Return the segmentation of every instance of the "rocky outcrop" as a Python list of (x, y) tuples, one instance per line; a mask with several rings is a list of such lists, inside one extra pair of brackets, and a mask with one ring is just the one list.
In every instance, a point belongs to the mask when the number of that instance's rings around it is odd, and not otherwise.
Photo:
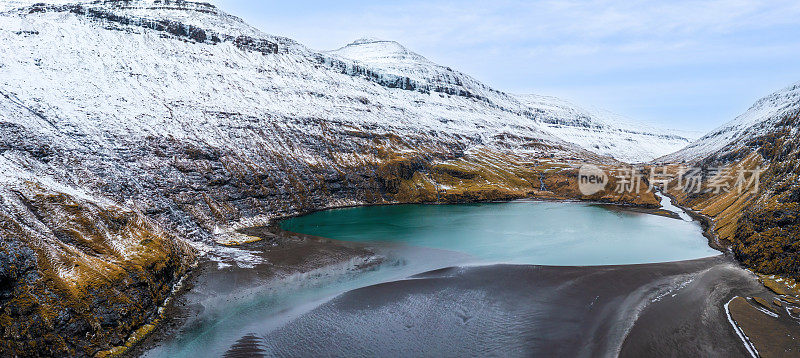
[(92, 355), (104, 347), (119, 344), (127, 339), (128, 334), (153, 318), (156, 309), (169, 295), (175, 282), (183, 275), (194, 258), (193, 251), (140, 213), (132, 210), (96, 202), (71, 194), (52, 191), (29, 182), (29, 188), (17, 190), (4, 198), (0, 210), (0, 262), (1, 266), (0, 319), (3, 328), (0, 350), (8, 355), (75, 356)]

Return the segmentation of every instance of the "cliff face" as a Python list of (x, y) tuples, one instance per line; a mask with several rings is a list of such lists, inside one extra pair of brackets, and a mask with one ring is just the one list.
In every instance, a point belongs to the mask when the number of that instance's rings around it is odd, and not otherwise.
[[(594, 154), (553, 134), (530, 117), (530, 108), (516, 99), (458, 74), (439, 81), (400, 74), (331, 54), (315, 52), (287, 39), (264, 34), (205, 3), (138, 1), (98, 1), (73, 4), (23, 6), (15, 1), (0, 14), (0, 203), (0, 350), (7, 355), (89, 356), (122, 344), (131, 332), (157, 318), (156, 309), (198, 256), (242, 266), (252, 265), (255, 256), (244, 250), (218, 244), (237, 240), (236, 228), (262, 224), (277, 216), (342, 205), (407, 202), (451, 202), (508, 199), (524, 197), (580, 198), (573, 180), (581, 161), (613, 165), (616, 160)], [(595, 199), (655, 206), (652, 194), (639, 197), (599, 196)]]
[(16, 187), (5, 193), (0, 209), (0, 259), (2, 266), (0, 273), (0, 319), (3, 329), (0, 350), (7, 354), (60, 356), (93, 354), (102, 347), (122, 344), (130, 332), (154, 318), (156, 309), (169, 295), (175, 282), (194, 259), (193, 251), (139, 212), (72, 193), (59, 192), (33, 182), (25, 182), (23, 186)]
[(775, 132), (754, 139), (749, 145), (758, 145), (754, 155), (760, 156), (766, 164), (766, 171), (759, 192), (745, 210), (733, 235), (733, 250), (739, 260), (761, 273), (795, 277), (800, 277), (800, 134), (798, 130), (800, 123), (798, 114), (785, 116), (779, 123)]

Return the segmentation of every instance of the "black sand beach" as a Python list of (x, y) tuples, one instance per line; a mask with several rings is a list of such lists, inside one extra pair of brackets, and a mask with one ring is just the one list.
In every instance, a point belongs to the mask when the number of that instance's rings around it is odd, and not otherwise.
[[(772, 299), (773, 295), (754, 276), (726, 255), (702, 259), (665, 263), (607, 266), (567, 267), (526, 265), (503, 265), (452, 267), (427, 272), (404, 279), (351, 290), (319, 304), (277, 326), (241, 332), (227, 339), (225, 357), (279, 356), (283, 357), (362, 356), (479, 356), (672, 357), (676, 356), (745, 357), (751, 355), (726, 314), (725, 304), (738, 296)], [(274, 227), (253, 229), (247, 234), (261, 236), (265, 240), (244, 244), (249, 249), (260, 252), (268, 263), (251, 268), (229, 267), (220, 271), (212, 261), (201, 265), (190, 280), (186, 290), (168, 309), (169, 320), (129, 355), (164, 356), (157, 348), (215, 319), (214, 311), (224, 309), (230, 301), (245, 300), (249, 292), (261, 289), (277, 278), (327, 267), (356, 259), (364, 263), (350, 268), (355, 274), (381, 264), (385, 258), (367, 246), (283, 231)], [(746, 304), (731, 304), (732, 316), (751, 328), (748, 335), (765, 342), (772, 342), (770, 317)], [(788, 337), (771, 352), (790, 353), (794, 338)], [(788, 315), (781, 315), (782, 328), (795, 322)], [(763, 327), (752, 329), (754, 322), (761, 322)]]
[(381, 284), (347, 292), (273, 332), (255, 332), (242, 339), (249, 343), (232, 346), (229, 356), (260, 354), (271, 356), (517, 356), (712, 356), (725, 357), (748, 356), (747, 351), (727, 320), (723, 304), (736, 295), (758, 295), (765, 290), (750, 274), (725, 257), (720, 256), (701, 260), (656, 264), (596, 267), (550, 267), (523, 265), (501, 265), (442, 269), (400, 281)]

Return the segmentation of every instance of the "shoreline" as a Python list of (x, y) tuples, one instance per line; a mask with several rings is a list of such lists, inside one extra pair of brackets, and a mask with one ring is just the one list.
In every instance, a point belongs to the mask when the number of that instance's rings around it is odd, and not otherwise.
[[(713, 218), (698, 212), (690, 208), (685, 207), (679, 203), (674, 196), (666, 192), (661, 193), (672, 200), (672, 204), (687, 213), (692, 219), (700, 224), (703, 229), (703, 234), (708, 240), (708, 245), (713, 248), (727, 255), (733, 256), (732, 252), (730, 248), (730, 243), (723, 243), (721, 239), (717, 236), (715, 232), (716, 223)], [(739, 261), (734, 258), (735, 262), (740, 262)]]
[(140, 339), (125, 351), (116, 353), (111, 356), (124, 357), (137, 357), (157, 347), (161, 343), (180, 334), (182, 330), (194, 324), (193, 320), (210, 307), (203, 307), (204, 301), (214, 301), (216, 294), (220, 297), (233, 296), (246, 290), (264, 288), (277, 284), (283, 279), (336, 267), (341, 266), (345, 270), (367, 270), (382, 263), (385, 258), (379, 256), (365, 245), (340, 241), (309, 235), (287, 232), (271, 226), (266, 226), (250, 228), (261, 240), (240, 244), (236, 247), (252, 250), (265, 260), (251, 268), (246, 268), (235, 266), (220, 268), (219, 262), (204, 257), (185, 277), (184, 285), (172, 295), (169, 303), (162, 308), (163, 315), (149, 333)]
[[(319, 237), (283, 230), (280, 225), (281, 221), (294, 217), (306, 215), (320, 211), (365, 206), (381, 206), (410, 204), (415, 205), (450, 205), (492, 203), (501, 203), (517, 201), (575, 202), (601, 206), (611, 210), (620, 210), (645, 214), (656, 215), (678, 219), (677, 215), (666, 215), (658, 213), (664, 209), (645, 208), (627, 204), (612, 204), (599, 202), (575, 200), (565, 200), (541, 198), (525, 198), (513, 200), (468, 202), (462, 203), (386, 203), (370, 205), (350, 205), (313, 210), (279, 217), (271, 219), (267, 226), (254, 227), (241, 229), (236, 231), (247, 235), (259, 237), (259, 240), (240, 244), (234, 246), (247, 248), (260, 246), (269, 252), (269, 248), (281, 250), (282, 245), (290, 245), (293, 238), (301, 237), (318, 242), (323, 246), (338, 247), (347, 247), (360, 246), (363, 250), (365, 245), (339, 241), (329, 238)], [(191, 318), (186, 315), (181, 316), (181, 310), (176, 305), (178, 301), (190, 293), (191, 289), (202, 282), (201, 275), (217, 262), (206, 259), (196, 270), (192, 270), (186, 284), (183, 289), (176, 293), (169, 307), (165, 307), (164, 312), (166, 318), (155, 327), (150, 334), (146, 336), (128, 350), (121, 356), (138, 356), (157, 346), (161, 342), (175, 334), (179, 327), (186, 324)], [(703, 229), (703, 233), (708, 239), (709, 246), (721, 252), (720, 256), (741, 268), (740, 264), (725, 251), (712, 245), (713, 227), (705, 221), (712, 219), (699, 216), (691, 210), (676, 205), (691, 215), (693, 220), (697, 221)], [(605, 266), (543, 266), (555, 268), (587, 268), (601, 269)], [(335, 262), (321, 263), (317, 268), (332, 267)], [(645, 263), (647, 264), (623, 265), (629, 267), (640, 266), (645, 267), (659, 264)], [(294, 266), (293, 268), (303, 272), (302, 267)], [(355, 255), (350, 258), (359, 257)], [(263, 246), (268, 243), (268, 247)]]
[(183, 291), (188, 290), (186, 282), (193, 275), (195, 270), (199, 264), (194, 264), (188, 268), (186, 273), (179, 278), (173, 285), (170, 293), (156, 309), (156, 313), (154, 318), (148, 322), (140, 326), (131, 333), (122, 345), (112, 347), (109, 349), (96, 352), (93, 356), (98, 358), (117, 357), (124, 357), (150, 337), (161, 325), (163, 320), (167, 319), (167, 310), (173, 302)]

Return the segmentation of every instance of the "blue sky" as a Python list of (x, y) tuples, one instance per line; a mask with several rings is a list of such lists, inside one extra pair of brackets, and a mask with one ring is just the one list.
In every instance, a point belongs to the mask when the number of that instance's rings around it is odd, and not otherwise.
[(722, 1), (502, 1), (312, 1), (217, 0), (218, 6), (268, 33), (289, 37), (317, 50), (335, 49), (361, 37), (369, 36), (397, 41), (436, 62), (463, 71), (498, 89), (515, 93), (534, 93), (559, 96), (581, 105), (603, 108), (634, 119), (669, 128), (708, 131), (742, 113), (757, 99), (800, 80), (800, 1), (771, 1), (728, 0)]

